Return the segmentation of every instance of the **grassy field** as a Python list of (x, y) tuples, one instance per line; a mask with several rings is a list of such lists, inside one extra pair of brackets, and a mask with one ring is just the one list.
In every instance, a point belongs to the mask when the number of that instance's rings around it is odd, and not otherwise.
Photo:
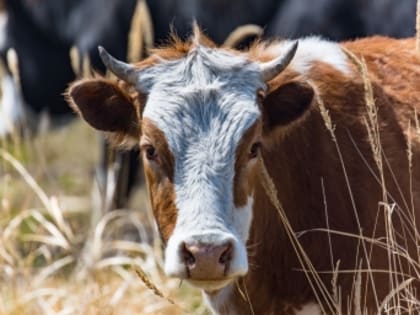
[(162, 258), (161, 245), (154, 231), (143, 186), (136, 189), (128, 209), (117, 210), (101, 216), (91, 225), (92, 214), (95, 209), (92, 198), (95, 162), (98, 158), (98, 135), (78, 120), (65, 127), (51, 131), (42, 131), (35, 137), (13, 137), (0, 145), (0, 315), (24, 314), (207, 314), (199, 292), (176, 280), (167, 279), (162, 272)]

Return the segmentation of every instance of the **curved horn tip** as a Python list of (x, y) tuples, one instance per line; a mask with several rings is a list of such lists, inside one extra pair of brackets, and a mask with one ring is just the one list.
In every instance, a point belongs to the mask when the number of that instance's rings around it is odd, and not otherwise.
[(135, 66), (124, 62), (117, 59), (107, 52), (102, 46), (98, 46), (99, 55), (103, 63), (109, 71), (113, 73), (118, 78), (131, 84), (136, 85), (138, 80), (138, 71)]
[(110, 55), (109, 54), (106, 49), (102, 46), (98, 46), (98, 49), (99, 55), (102, 61), (105, 63), (105, 59), (109, 60)]
[(261, 69), (261, 73), (265, 82), (269, 81), (279, 74), (289, 65), (296, 53), (298, 46), (298, 40), (291, 43), (284, 54), (266, 63), (262, 64)]
[(295, 55), (297, 51), (299, 45), (299, 41), (297, 40), (295, 40), (291, 45), (291, 47), (290, 47), (288, 52), (286, 56), (291, 60)]
[(294, 52), (292, 53), (295, 54), (296, 52), (299, 44), (299, 40), (294, 40), (291, 45), (291, 47), (290, 51)]

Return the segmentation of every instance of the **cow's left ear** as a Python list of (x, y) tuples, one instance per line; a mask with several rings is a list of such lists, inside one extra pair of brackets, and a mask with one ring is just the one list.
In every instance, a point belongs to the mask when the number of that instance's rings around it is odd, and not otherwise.
[(284, 127), (290, 124), (303, 116), (308, 109), (310, 108), (314, 98), (314, 90), (311, 85), (303, 81), (290, 81), (274, 88), (271, 86), (269, 93), (262, 101), (263, 125), (264, 134), (268, 134), (277, 128)]
[(102, 79), (86, 79), (77, 81), (69, 87), (66, 93), (66, 97), (69, 104), (86, 122), (94, 128), (103, 131), (108, 132), (110, 140), (118, 144), (130, 145), (138, 142), (140, 135), (140, 115), (133, 99), (117, 83), (110, 80)]

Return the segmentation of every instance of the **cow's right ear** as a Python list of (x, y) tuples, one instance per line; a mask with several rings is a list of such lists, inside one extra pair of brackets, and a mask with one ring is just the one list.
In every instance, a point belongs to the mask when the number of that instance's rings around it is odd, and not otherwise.
[(311, 85), (303, 81), (296, 80), (283, 83), (285, 82), (271, 84), (268, 94), (262, 102), (263, 120), (263, 130), (266, 135), (276, 130), (280, 130), (301, 118), (309, 110), (314, 99), (314, 90)]
[(140, 137), (140, 119), (139, 111), (132, 98), (116, 83), (112, 81), (104, 79), (88, 79), (78, 81), (71, 85), (68, 89), (66, 93), (68, 103), (75, 111), (80, 116), (95, 129), (111, 133), (111, 137), (115, 138), (117, 142), (126, 142), (127, 139), (138, 141)]

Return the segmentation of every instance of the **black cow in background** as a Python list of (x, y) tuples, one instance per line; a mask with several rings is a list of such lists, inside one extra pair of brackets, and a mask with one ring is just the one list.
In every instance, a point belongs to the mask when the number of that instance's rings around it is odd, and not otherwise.
[(375, 35), (385, 35), (398, 38), (409, 37), (415, 35), (416, 13), (416, 0), (314, 0), (286, 0), (277, 11), (271, 23), (268, 24), (266, 35), (271, 36), (281, 36), (294, 38), (309, 35), (321, 35), (335, 41), (339, 41)]
[(129, 20), (135, 5), (135, 0), (105, 0), (6, 0), (8, 19), (6, 27), (6, 41), (2, 50), (3, 54), (10, 47), (14, 47), (19, 56), (21, 83), (25, 102), (33, 112), (48, 111), (52, 116), (68, 115), (70, 112), (67, 105), (64, 101), (62, 94), (69, 83), (76, 78), (71, 67), (69, 51), (74, 44), (79, 48), (81, 54), (90, 53), (94, 68), (104, 69), (97, 56), (93, 51), (99, 43), (104, 45), (120, 57), (124, 58), (126, 54), (126, 35), (129, 29)]
[[(32, 112), (39, 113), (45, 111), (58, 120), (72, 115), (62, 95), (68, 84), (75, 79), (69, 56), (69, 49), (75, 44), (82, 55), (89, 54), (93, 68), (100, 71), (105, 70), (98, 57), (97, 46), (102, 45), (114, 56), (122, 60), (126, 60), (129, 28), (137, 0), (5, 0), (8, 19), (5, 30), (5, 40), (0, 48), (0, 52), (4, 59), (6, 50), (11, 47), (15, 48), (19, 57), (19, 61), (23, 99)], [(243, 24), (253, 23), (265, 27), (267, 36), (294, 37), (309, 35), (319, 35), (336, 40), (343, 40), (375, 34), (382, 34), (397, 37), (413, 36), (415, 29), (415, 16), (416, 0), (248, 0), (146, 0), (151, 12), (155, 34), (155, 42), (159, 44), (165, 42), (172, 26), (179, 36), (184, 37), (190, 33), (192, 21), (195, 19), (201, 27), (210, 37), (220, 44), (234, 28)], [(118, 155), (125, 167), (130, 160), (131, 168), (123, 167), (127, 176), (119, 176), (126, 181), (118, 195), (114, 206), (119, 207), (124, 205), (137, 173), (138, 152), (132, 154)], [(102, 163), (102, 170), (106, 167), (107, 157), (105, 153)]]
[[(63, 94), (69, 83), (73, 81), (76, 77), (71, 64), (69, 52), (72, 46), (77, 46), (80, 55), (88, 54), (93, 68), (100, 71), (105, 69), (98, 57), (97, 48), (99, 44), (104, 45), (120, 58), (125, 59), (127, 52), (127, 36), (129, 31), (131, 18), (136, 4), (135, 0), (5, 0), (7, 20), (4, 30), (4, 41), (0, 49), (0, 53), (5, 63), (6, 53), (9, 48), (14, 48), (18, 54), (20, 81), (24, 103), (26, 107), (27, 120), (36, 118), (42, 113), (46, 112), (52, 117), (52, 121), (60, 124), (74, 117), (72, 113), (64, 99)], [(129, 187), (133, 186), (138, 163), (137, 152), (132, 154), (120, 151), (116, 155), (116, 159), (123, 165), (131, 164), (132, 172), (126, 172), (128, 176), (123, 176), (124, 185), (116, 185), (120, 192), (116, 193), (114, 207), (120, 207), (124, 206), (129, 193)], [(98, 173), (99, 185), (104, 189), (107, 173), (108, 156), (109, 150), (105, 144)]]
[(165, 39), (170, 30), (170, 24), (182, 36), (190, 33), (192, 18), (196, 19), (203, 30), (214, 40), (220, 44), (233, 29), (241, 24), (252, 23), (265, 27), (265, 37), (277, 37), (294, 38), (312, 35), (320, 35), (329, 39), (339, 41), (358, 38), (378, 34), (401, 38), (415, 35), (416, 7), (416, 0), (280, 0), (276, 1), (234, 0), (216, 0), (212, 1), (204, 0), (149, 0), (148, 2), (154, 21), (156, 38), (158, 42)]

